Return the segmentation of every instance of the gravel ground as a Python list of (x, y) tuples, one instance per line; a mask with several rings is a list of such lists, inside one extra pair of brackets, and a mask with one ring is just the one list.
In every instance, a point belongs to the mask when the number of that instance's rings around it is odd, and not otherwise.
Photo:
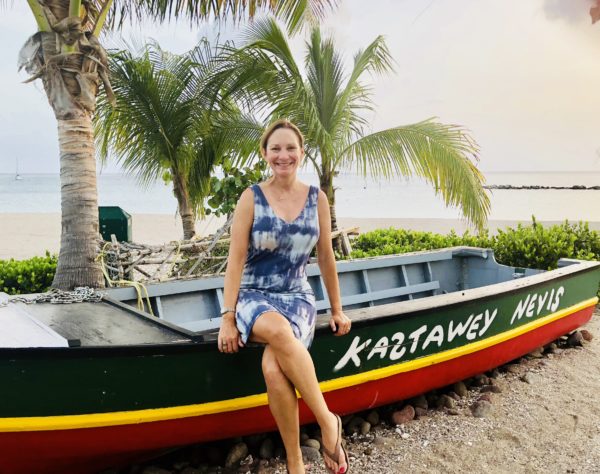
[[(428, 409), (426, 415), (399, 425), (393, 424), (389, 418), (404, 405), (380, 408), (378, 413), (383, 421), (364, 434), (357, 433), (346, 437), (350, 458), (350, 473), (461, 473), (467, 471), (493, 473), (600, 473), (600, 411), (597, 404), (600, 388), (600, 312), (597, 308), (594, 319), (584, 328), (597, 337), (580, 347), (562, 349), (521, 359), (520, 363), (504, 367), (494, 373), (484, 389), (472, 385), (464, 398), (453, 395), (452, 408)], [(144, 466), (135, 466), (120, 472), (149, 474), (252, 473), (273, 474), (286, 472), (284, 463), (278, 458), (259, 460), (250, 455), (234, 468), (210, 466), (205, 453), (195, 459), (189, 450), (185, 456), (178, 456), (178, 461), (158, 462)], [(316, 450), (305, 449), (307, 456), (307, 472), (317, 474), (327, 472)], [(472, 408), (482, 397), (491, 403), (479, 402), (487, 409), (482, 417), (473, 417)], [(441, 396), (440, 392), (427, 395), (431, 404)], [(308, 433), (318, 439), (309, 426)]]

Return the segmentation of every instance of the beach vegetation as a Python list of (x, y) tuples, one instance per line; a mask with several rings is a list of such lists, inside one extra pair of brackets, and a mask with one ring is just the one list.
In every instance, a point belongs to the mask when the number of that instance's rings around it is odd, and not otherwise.
[(115, 52), (109, 56), (109, 69), (116, 102), (113, 107), (107, 94), (100, 94), (95, 122), (95, 129), (99, 155), (105, 160), (110, 156), (120, 162), (125, 170), (136, 176), (142, 185), (148, 185), (163, 178), (171, 183), (182, 221), (184, 240), (194, 238), (197, 215), (204, 210), (203, 204), (210, 194), (211, 186), (218, 186), (219, 182), (210, 181), (217, 166), (229, 162), (243, 162), (258, 152), (257, 145), (264, 127), (251, 116), (242, 114), (232, 101), (216, 101), (214, 91), (207, 85), (215, 55), (219, 50), (218, 46), (213, 48), (207, 40), (202, 40), (196, 48), (186, 54), (176, 55), (162, 50), (157, 43), (149, 43), (139, 51), (124, 50)]
[[(334, 0), (231, 0), (218, 1), (200, 0), (195, 1), (155, 0), (27, 0), (38, 29), (25, 43), (19, 55), (19, 69), (24, 68), (30, 75), (28, 82), (40, 79), (57, 121), (60, 157), (62, 230), (57, 268), (52, 286), (59, 289), (71, 289), (77, 286), (103, 287), (105, 282), (97, 260), (99, 231), (95, 154), (92, 118), (95, 112), (97, 95), (101, 84), (109, 101), (115, 101), (108, 73), (108, 57), (99, 39), (104, 31), (111, 28), (119, 28), (128, 20), (153, 19), (159, 21), (185, 18), (192, 22), (213, 18), (227, 18), (238, 21), (268, 10), (283, 19), (290, 31), (297, 31), (308, 22), (315, 22), (334, 4)], [(0, 7), (10, 8), (11, 2), (0, 0)]]
[(50, 287), (54, 277), (57, 265), (57, 256), (46, 252), (45, 256), (41, 257), (35, 257), (24, 260), (0, 260), (0, 291), (4, 292), (10, 295), (37, 293), (46, 292)]
[(510, 266), (548, 270), (557, 268), (559, 258), (571, 258), (585, 260), (600, 260), (600, 232), (590, 229), (587, 222), (571, 223), (567, 221), (561, 224), (545, 227), (537, 222), (534, 217), (530, 225), (518, 224), (516, 228), (507, 227), (493, 235), (486, 231), (477, 234), (465, 233), (460, 235), (453, 231), (445, 235), (436, 233), (401, 229), (381, 229), (362, 234), (352, 243), (353, 249), (350, 258), (362, 258), (444, 248), (458, 246), (469, 246), (493, 249), (497, 262)]
[(306, 161), (316, 170), (321, 188), (329, 199), (333, 231), (337, 229), (335, 206), (335, 177), (340, 171), (355, 168), (360, 175), (393, 178), (400, 176), (416, 176), (429, 182), (447, 205), (459, 207), (467, 220), (479, 227), (483, 226), (490, 209), (489, 196), (483, 187), (484, 177), (477, 168), (478, 146), (467, 130), (460, 126), (444, 124), (435, 119), (428, 119), (411, 125), (400, 125), (374, 132), (370, 131), (370, 118), (376, 110), (372, 87), (366, 82), (366, 76), (386, 74), (392, 71), (393, 61), (384, 39), (381, 35), (355, 54), (351, 68), (347, 72), (341, 54), (332, 38), (324, 37), (319, 27), (314, 27), (306, 44), (304, 65), (298, 62), (292, 53), (288, 37), (274, 19), (261, 19), (247, 28), (241, 48), (231, 48), (231, 54), (222, 61), (216, 80), (233, 96), (251, 97), (256, 111), (267, 115), (269, 119), (286, 118), (298, 125), (306, 137)]

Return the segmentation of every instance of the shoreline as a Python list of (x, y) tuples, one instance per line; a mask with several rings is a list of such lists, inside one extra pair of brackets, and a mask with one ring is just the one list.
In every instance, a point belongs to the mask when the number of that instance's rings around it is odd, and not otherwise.
[[(51, 253), (59, 253), (61, 225), (59, 213), (0, 213), (3, 231), (0, 237), (0, 261), (12, 258), (19, 260), (37, 256), (43, 256), (47, 250)], [(460, 235), (469, 230), (474, 233), (473, 229), (463, 220), (438, 218), (364, 218), (338, 217), (338, 227), (343, 228), (359, 227), (361, 233), (377, 229), (400, 228), (445, 234), (453, 230)], [(180, 239), (182, 235), (181, 222), (179, 216), (163, 214), (132, 214), (132, 237), (135, 242), (157, 245)], [(214, 232), (225, 222), (225, 218), (210, 217), (206, 219), (198, 221), (196, 225), (197, 232), (201, 235), (207, 235)], [(514, 227), (519, 223), (530, 224), (532, 220), (490, 220), (487, 227), (491, 233), (496, 233), (499, 228)], [(536, 222), (546, 226), (563, 223), (564, 221), (546, 221), (540, 220)], [(591, 230), (600, 230), (600, 222), (588, 222)]]

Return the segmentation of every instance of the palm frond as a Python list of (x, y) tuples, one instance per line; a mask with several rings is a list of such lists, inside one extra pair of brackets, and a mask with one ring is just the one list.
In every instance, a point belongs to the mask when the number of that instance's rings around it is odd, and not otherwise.
[(419, 123), (385, 130), (362, 137), (343, 150), (338, 160), (337, 166), (348, 166), (353, 163), (357, 166), (358, 172), (364, 175), (369, 174), (388, 178), (399, 175), (408, 176), (417, 175), (433, 185), (435, 192), (441, 196), (447, 205), (459, 207), (467, 220), (479, 227), (483, 226), (490, 210), (490, 199), (483, 186), (485, 180), (481, 172), (476, 168), (475, 163), (478, 159), (478, 146), (468, 133), (462, 127), (442, 124), (430, 119)]

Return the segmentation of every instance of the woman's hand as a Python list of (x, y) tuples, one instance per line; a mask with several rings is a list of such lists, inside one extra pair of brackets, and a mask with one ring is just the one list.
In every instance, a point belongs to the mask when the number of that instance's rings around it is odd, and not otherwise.
[(240, 334), (235, 324), (235, 318), (232, 312), (223, 317), (218, 337), (218, 348), (220, 352), (227, 353), (233, 353), (238, 352), (239, 348), (244, 346), (240, 336)]
[(346, 334), (350, 331), (351, 327), (351, 320), (345, 315), (343, 311), (339, 311), (332, 313), (330, 320), (330, 326), (332, 330), (336, 336), (341, 336)]

